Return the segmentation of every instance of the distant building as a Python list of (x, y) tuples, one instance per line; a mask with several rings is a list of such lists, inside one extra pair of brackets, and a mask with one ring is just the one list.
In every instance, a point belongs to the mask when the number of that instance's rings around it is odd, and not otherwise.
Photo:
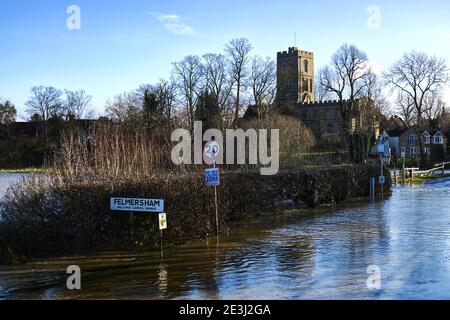
[(425, 130), (420, 137), (418, 135), (414, 130), (414, 128), (407, 127), (405, 128), (399, 128), (391, 130), (385, 130), (381, 135), (389, 140), (392, 158), (401, 158), (403, 152), (406, 158), (415, 159), (420, 156), (420, 149), (419, 138), (424, 139), (423, 140), (425, 154), (431, 157), (440, 160), (447, 151), (447, 137), (439, 130)]
[[(344, 126), (342, 110), (344, 109), (340, 101), (315, 101), (314, 94), (314, 53), (300, 50), (295, 47), (291, 47), (286, 51), (277, 53), (277, 104), (282, 110), (286, 110), (300, 118), (304, 124), (311, 128), (315, 135), (319, 138), (326, 136), (342, 136), (344, 127), (349, 129), (351, 134), (372, 131), (377, 139), (379, 132), (379, 128), (377, 116), (373, 111), (373, 102), (368, 99), (361, 99), (354, 101), (353, 106), (346, 115), (345, 117), (349, 123)], [(349, 105), (349, 101), (343, 101), (343, 105)]]
[(312, 52), (302, 51), (292, 46), (288, 51), (280, 52), (277, 55), (277, 99), (279, 103), (288, 105), (294, 103), (310, 103), (314, 101), (314, 55)]

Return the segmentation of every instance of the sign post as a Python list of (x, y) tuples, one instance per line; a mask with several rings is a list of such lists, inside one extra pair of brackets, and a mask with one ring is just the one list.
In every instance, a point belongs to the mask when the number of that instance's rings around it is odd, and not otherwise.
[(163, 258), (163, 230), (167, 229), (167, 217), (166, 213), (160, 213), (159, 216), (159, 227), (161, 235), (161, 258)]
[(159, 213), (164, 211), (164, 200), (160, 199), (150, 199), (128, 198), (114, 198), (114, 197), (110, 199), (110, 209), (113, 211), (125, 211), (129, 213), (130, 225), (130, 240), (131, 242), (130, 249), (134, 250), (134, 212), (151, 213)]
[(379, 182), (381, 189), (381, 195), (383, 199), (384, 193), (384, 189), (383, 191), (385, 181), (384, 172), (383, 174), (384, 163), (384, 159), (385, 147), (383, 139), (384, 138), (380, 136), (379, 142), (378, 145), (378, 150), (380, 161), (380, 173)]
[(134, 251), (135, 244), (134, 237), (134, 214), (131, 210), (129, 213), (130, 235), (130, 242), (131, 240), (130, 246), (130, 250), (133, 251)]
[(406, 151), (402, 151), (401, 154), (403, 164), (402, 171), (402, 183), (406, 182), (405, 181), (405, 163), (406, 155)]
[(218, 205), (218, 197), (217, 188), (220, 184), (220, 173), (218, 168), (216, 168), (216, 162), (215, 160), (218, 156), (220, 152), (220, 146), (216, 141), (212, 140), (206, 144), (204, 152), (213, 162), (213, 168), (205, 170), (205, 182), (208, 187), (214, 186), (215, 196), (215, 205), (216, 223), (216, 227), (217, 243), (219, 243), (219, 228)]

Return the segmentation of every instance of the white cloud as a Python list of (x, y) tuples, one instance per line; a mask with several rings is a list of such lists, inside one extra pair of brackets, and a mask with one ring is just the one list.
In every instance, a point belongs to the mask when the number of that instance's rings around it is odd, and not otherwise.
[(189, 35), (194, 34), (195, 31), (194, 28), (185, 23), (179, 15), (175, 14), (166, 14), (150, 12), (150, 14), (156, 18), (164, 27), (168, 31), (176, 35)]

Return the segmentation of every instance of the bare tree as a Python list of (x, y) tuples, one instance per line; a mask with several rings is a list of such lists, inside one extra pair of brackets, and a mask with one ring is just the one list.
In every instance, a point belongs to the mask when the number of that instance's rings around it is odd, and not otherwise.
[(32, 87), (30, 91), (30, 96), (28, 100), (25, 104), (27, 106), (27, 110), (26, 110), (30, 117), (37, 114), (40, 116), (43, 121), (47, 121), (50, 117), (54, 116), (58, 116), (62, 114), (63, 110), (62, 91), (52, 87), (37, 86), (39, 87)]
[(369, 82), (366, 80), (372, 76), (372, 70), (366, 53), (357, 48), (356, 46), (344, 44), (334, 56), (335, 64), (340, 64), (345, 72), (347, 81), (349, 86), (349, 99), (351, 104), (355, 99), (361, 97)]
[(175, 104), (175, 84), (172, 78), (171, 80), (160, 79), (160, 80), (155, 86), (156, 93), (158, 97), (158, 99), (162, 113), (170, 120), (172, 120), (174, 112)]
[(108, 99), (105, 107), (107, 116), (111, 119), (118, 122), (122, 123), (131, 128), (135, 128), (137, 126), (141, 123), (142, 114), (142, 110), (140, 106), (140, 102), (135, 92), (128, 92), (116, 95), (112, 100)]
[[(367, 55), (355, 46), (344, 43), (332, 57), (331, 64), (322, 69), (319, 73), (319, 82), (325, 91), (331, 94), (336, 95), (339, 101), (343, 122), (344, 136), (347, 137), (350, 133), (350, 114), (353, 109), (356, 99), (361, 98), (368, 90), (367, 86), (370, 82), (373, 75)], [(348, 101), (344, 103), (346, 97)]]
[(173, 63), (174, 68), (173, 73), (177, 89), (181, 97), (181, 99), (186, 111), (190, 128), (193, 129), (195, 113), (195, 107), (197, 103), (198, 97), (202, 90), (203, 86), (202, 79), (203, 81), (203, 69), (200, 58), (197, 56), (188, 56), (179, 62)]
[(327, 90), (320, 82), (321, 81), (320, 72), (317, 76), (317, 77), (319, 80), (319, 82), (316, 82), (314, 85), (315, 87), (314, 91), (315, 97), (315, 101), (325, 101), (330, 100), (331, 93), (327, 91)]
[[(441, 96), (445, 85), (449, 79), (449, 74), (445, 60), (432, 56), (427, 55), (426, 53), (413, 51), (404, 55), (401, 59), (394, 63), (384, 74), (386, 84), (390, 86), (393, 92), (396, 92), (406, 99), (412, 104), (414, 115), (416, 133), (420, 138), (427, 125), (427, 118), (434, 104), (430, 104), (430, 101), (436, 101), (437, 97)], [(423, 139), (419, 138), (419, 143), (422, 165), (423, 167), (426, 161), (425, 156)]]
[(413, 100), (410, 96), (408, 96), (403, 93), (399, 92), (397, 96), (396, 103), (398, 107), (398, 111), (403, 122), (409, 127), (413, 126), (414, 122), (414, 109), (415, 111)]
[(244, 38), (237, 39), (233, 39), (226, 45), (225, 50), (228, 55), (229, 62), (230, 66), (230, 71), (233, 78), (235, 82), (236, 88), (235, 118), (235, 122), (239, 119), (241, 98), (241, 92), (247, 76), (247, 72), (249, 57), (250, 52), (253, 48), (251, 44), (248, 39)]
[(347, 82), (346, 81), (345, 74), (340, 66), (336, 65), (333, 69), (327, 66), (320, 70), (319, 75), (319, 81), (320, 85), (324, 90), (326, 92), (332, 95), (336, 95), (341, 102), (344, 98), (344, 94), (346, 89)]
[(92, 96), (88, 94), (82, 89), (75, 91), (65, 90), (66, 99), (64, 105), (66, 116), (69, 118), (81, 119), (84, 115), (88, 108), (91, 104)]
[(206, 84), (206, 89), (217, 99), (222, 116), (226, 117), (230, 110), (230, 101), (234, 84), (234, 78), (230, 76), (230, 74), (227, 69), (227, 63), (225, 55), (209, 53), (203, 56), (204, 64), (204, 72)]
[(250, 77), (250, 85), (252, 90), (254, 101), (258, 111), (259, 116), (263, 115), (267, 116), (274, 101), (276, 90), (276, 63), (270, 58), (263, 59), (258, 56), (252, 58)]
[(362, 79), (362, 89), (359, 94), (361, 103), (360, 104), (360, 108), (362, 124), (362, 128), (364, 132), (369, 131), (374, 134), (376, 129), (379, 129), (379, 125), (382, 119), (383, 115), (390, 113), (390, 105), (383, 93), (383, 88), (376, 73), (371, 73)]
[(435, 95), (431, 95), (425, 99), (425, 117), (429, 122), (434, 121), (438, 119), (442, 114), (445, 110), (446, 105), (441, 96)]

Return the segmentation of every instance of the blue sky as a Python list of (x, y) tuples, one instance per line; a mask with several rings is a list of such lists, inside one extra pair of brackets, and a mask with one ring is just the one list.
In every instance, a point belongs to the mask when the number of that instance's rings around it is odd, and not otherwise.
[[(447, 59), (450, 65), (450, 2), (446, 0), (413, 1), (395, 0), (348, 0), (344, 1), (324, 0), (311, 1), (295, 0), (124, 0), (1, 0), (0, 5), (0, 95), (11, 100), (18, 107), (19, 113), (25, 115), (24, 103), (27, 99), (29, 89), (35, 85), (49, 85), (64, 89), (84, 89), (94, 96), (93, 103), (98, 112), (102, 112), (106, 98), (121, 92), (131, 90), (144, 83), (151, 83), (162, 77), (168, 77), (171, 69), (171, 63), (189, 54), (201, 55), (208, 52), (221, 52), (226, 42), (235, 37), (247, 37), (254, 45), (254, 54), (275, 57), (277, 52), (294, 45), (294, 33), (297, 33), (297, 46), (315, 53), (316, 69), (326, 64), (339, 46), (345, 42), (354, 44), (366, 51), (378, 70), (382, 70), (401, 56), (404, 52), (414, 49), (424, 51)], [(81, 30), (70, 30), (66, 28), (67, 8), (71, 5), (78, 5), (81, 10)], [(366, 23), (370, 17), (367, 11), (371, 5), (377, 5), (381, 12), (380, 29), (369, 29)]]

